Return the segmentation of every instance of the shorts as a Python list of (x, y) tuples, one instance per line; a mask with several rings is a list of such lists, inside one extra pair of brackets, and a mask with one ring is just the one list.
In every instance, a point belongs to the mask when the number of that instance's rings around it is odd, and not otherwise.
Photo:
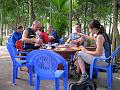
[[(82, 60), (81, 59), (88, 64), (91, 64), (93, 60), (93, 58), (96, 56), (91, 55), (81, 51), (79, 51), (78, 54), (78, 60)], [(108, 66), (110, 64), (107, 62), (102, 60), (98, 60), (96, 63), (97, 63), (97, 66)]]

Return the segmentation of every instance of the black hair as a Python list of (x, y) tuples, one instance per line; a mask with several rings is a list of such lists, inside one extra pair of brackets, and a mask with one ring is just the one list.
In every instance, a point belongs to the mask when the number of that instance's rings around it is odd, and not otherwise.
[(18, 26), (17, 29), (23, 29), (23, 27), (22, 26)]
[(77, 25), (80, 27), (81, 27), (81, 24), (79, 23), (74, 24)]
[(105, 33), (105, 29), (103, 25), (102, 26), (98, 20), (94, 20), (89, 23), (89, 28), (91, 29), (96, 28), (100, 31), (97, 33), (100, 34)]
[(44, 27), (43, 25), (40, 29), (41, 32), (44, 32)]

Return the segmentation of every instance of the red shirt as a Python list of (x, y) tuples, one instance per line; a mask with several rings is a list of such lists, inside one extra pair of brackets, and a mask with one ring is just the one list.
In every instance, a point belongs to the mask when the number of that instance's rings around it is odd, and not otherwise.
[(43, 43), (48, 43), (49, 40), (48, 35), (46, 32), (42, 32), (40, 33), (42, 40), (43, 38)]

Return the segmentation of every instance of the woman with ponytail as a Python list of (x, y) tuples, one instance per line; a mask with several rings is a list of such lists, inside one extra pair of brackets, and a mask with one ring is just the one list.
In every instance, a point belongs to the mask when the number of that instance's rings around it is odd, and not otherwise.
[[(86, 81), (88, 78), (89, 77), (85, 69), (85, 63), (90, 64), (91, 64), (94, 57), (104, 57), (102, 58), (107, 57), (109, 57), (111, 53), (109, 52), (111, 51), (110, 46), (110, 42), (109, 38), (105, 32), (105, 27), (104, 29), (103, 25), (101, 25), (99, 21), (95, 20), (94, 20), (90, 22), (89, 25), (89, 32), (93, 33), (91, 34), (95, 34), (97, 35), (96, 38), (85, 35), (83, 36), (86, 38), (91, 39), (96, 41), (96, 50), (94, 51), (89, 51), (86, 49), (84, 48), (86, 47), (81, 46), (81, 51), (78, 52), (77, 57), (78, 55), (78, 59), (77, 62), (78, 60), (78, 65), (82, 73), (82, 75), (80, 79), (77, 83), (80, 83)], [(108, 62), (107, 62), (100, 60), (97, 62), (97, 65), (104, 66), (108, 65)], [(107, 50), (107, 54), (106, 52)]]

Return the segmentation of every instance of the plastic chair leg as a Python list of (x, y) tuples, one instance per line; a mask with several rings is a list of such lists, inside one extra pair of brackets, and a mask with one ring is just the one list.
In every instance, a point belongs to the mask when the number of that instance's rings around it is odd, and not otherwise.
[(97, 68), (96, 70), (95, 68), (94, 72), (97, 79), (98, 77), (98, 73), (99, 73)]
[(17, 66), (16, 71), (15, 77), (17, 80), (18, 76), (18, 68)]
[(68, 90), (67, 89), (68, 78), (66, 76), (63, 78), (64, 82), (64, 90)]
[(36, 73), (35, 75), (35, 81), (34, 90), (41, 90), (39, 89), (40, 87), (40, 80), (38, 76), (37, 75)]
[(107, 71), (107, 75), (108, 87), (110, 90), (112, 87), (112, 71), (111, 66), (110, 66)]
[(55, 80), (55, 90), (59, 90), (59, 79), (57, 77)]
[(16, 68), (17, 67), (13, 66), (13, 78), (12, 82), (15, 86), (16, 81), (15, 83), (16, 79)]
[(29, 68), (29, 84), (32, 85), (32, 79), (33, 75), (32, 77), (33, 72), (32, 74), (33, 70), (32, 66), (29, 66), (28, 70)]
[(93, 64), (91, 64), (90, 67), (90, 78), (92, 81), (93, 77)]

